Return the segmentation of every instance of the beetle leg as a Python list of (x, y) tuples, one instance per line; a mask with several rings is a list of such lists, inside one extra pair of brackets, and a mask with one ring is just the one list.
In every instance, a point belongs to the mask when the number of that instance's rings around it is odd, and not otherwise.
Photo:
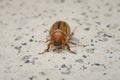
[(72, 30), (74, 31), (70, 34), (69, 38), (70, 36), (70, 40), (72, 36), (73, 36), (75, 31), (77, 27), (76, 27)]
[(38, 42), (42, 42), (46, 43), (50, 41), (50, 39), (45, 40), (47, 41), (40, 41)]
[(46, 43), (51, 40), (49, 39), (48, 39), (44, 42)]
[(71, 53), (76, 54), (76, 52), (72, 51), (71, 50), (69, 45), (67, 43), (66, 46), (67, 48)]
[(68, 43), (75, 45), (79, 45), (76, 43), (68, 41)]
[(47, 52), (49, 52), (50, 47), (52, 43), (49, 43), (47, 49), (46, 48), (44, 52), (41, 53), (43, 54)]
[(82, 45), (72, 42), (68, 41), (68, 43), (75, 45), (76, 45), (80, 46), (85, 47), (89, 45)]
[(74, 32), (72, 32), (69, 37), (70, 40), (74, 34)]

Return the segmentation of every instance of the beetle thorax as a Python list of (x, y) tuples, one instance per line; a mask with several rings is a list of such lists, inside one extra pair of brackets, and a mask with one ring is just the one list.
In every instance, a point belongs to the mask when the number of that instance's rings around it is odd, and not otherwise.
[(65, 37), (65, 35), (61, 32), (60, 31), (58, 32), (53, 33), (51, 37), (52, 39), (52, 40), (56, 41), (60, 41), (64, 39)]

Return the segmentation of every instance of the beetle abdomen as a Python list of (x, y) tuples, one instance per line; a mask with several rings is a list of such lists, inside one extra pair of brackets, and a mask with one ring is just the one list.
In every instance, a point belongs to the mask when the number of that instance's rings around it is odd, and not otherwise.
[(61, 30), (61, 32), (65, 34), (67, 36), (69, 36), (71, 32), (69, 25), (65, 22), (63, 21), (59, 21), (55, 22), (52, 26), (50, 30), (50, 35), (51, 35), (57, 30)]

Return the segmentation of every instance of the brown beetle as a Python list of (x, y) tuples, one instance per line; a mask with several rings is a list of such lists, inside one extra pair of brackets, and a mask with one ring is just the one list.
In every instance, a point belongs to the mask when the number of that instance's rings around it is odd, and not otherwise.
[(52, 46), (56, 48), (54, 49), (63, 49), (67, 48), (70, 52), (76, 54), (73, 50), (72, 52), (69, 45), (69, 42), (71, 44), (78, 45), (76, 43), (70, 42), (71, 37), (73, 36), (74, 32), (71, 32), (69, 25), (65, 22), (63, 21), (58, 21), (54, 23), (51, 28), (49, 32), (50, 40), (49, 38), (46, 42), (50, 41), (50, 44), (49, 42), (47, 49), (42, 53), (49, 52), (49, 50), (51, 47)]

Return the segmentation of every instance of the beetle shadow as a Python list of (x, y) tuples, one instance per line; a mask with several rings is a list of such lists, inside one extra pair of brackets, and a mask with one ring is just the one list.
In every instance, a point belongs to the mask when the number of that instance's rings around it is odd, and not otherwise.
[(61, 49), (55, 49), (51, 50), (55, 53), (59, 53), (58, 54), (63, 52), (64, 49), (60, 48)]

